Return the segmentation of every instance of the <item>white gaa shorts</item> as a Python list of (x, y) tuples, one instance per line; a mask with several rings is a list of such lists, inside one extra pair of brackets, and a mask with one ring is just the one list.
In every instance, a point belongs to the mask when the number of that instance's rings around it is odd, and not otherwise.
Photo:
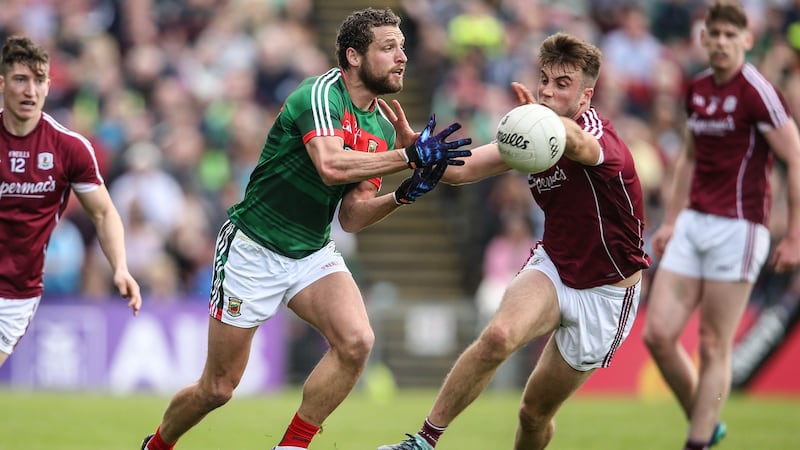
[(680, 214), (676, 222), (673, 234), (667, 245), (658, 267), (689, 277), (720, 281), (746, 281), (754, 283), (769, 253), (770, 240), (769, 231), (765, 226), (742, 219), (738, 219), (703, 213), (686, 208)]
[(252, 328), (266, 321), (275, 314), (282, 303), (286, 304), (301, 290), (327, 275), (337, 272), (349, 272), (342, 256), (336, 249), (334, 241), (312, 254), (300, 259), (293, 259), (274, 252), (253, 241), (228, 220), (222, 227), (217, 239), (213, 278), (209, 306), (210, 315), (227, 324), (243, 328)]
[(568, 364), (576, 370), (583, 371), (609, 366), (616, 351), (629, 334), (633, 326), (638, 307), (641, 290), (641, 281), (628, 288), (608, 285), (585, 289), (576, 289), (564, 285), (555, 266), (541, 244), (535, 248), (533, 254), (523, 270), (537, 270), (547, 275), (555, 287), (560, 308), (561, 322), (553, 335), (561, 355)]
[(0, 297), (0, 351), (9, 355), (13, 352), (13, 350), (25, 333), (33, 318), (42, 297), (38, 296), (37, 297), (24, 299), (9, 299)]

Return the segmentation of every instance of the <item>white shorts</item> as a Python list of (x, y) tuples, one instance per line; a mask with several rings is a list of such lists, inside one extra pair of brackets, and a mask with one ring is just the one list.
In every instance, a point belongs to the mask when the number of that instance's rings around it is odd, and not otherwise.
[(744, 220), (703, 213), (686, 208), (680, 214), (676, 222), (673, 234), (667, 245), (659, 267), (690, 277), (721, 281), (742, 281), (755, 282), (769, 253), (770, 237), (768, 229), (763, 225)]
[(554, 335), (560, 354), (569, 365), (580, 372), (602, 367), (608, 367), (616, 351), (629, 334), (633, 326), (637, 311), (641, 292), (641, 281), (628, 288), (607, 285), (586, 289), (576, 289), (564, 285), (555, 266), (541, 244), (535, 248), (533, 254), (523, 270), (533, 269), (545, 273), (555, 286), (559, 304), (561, 322)]
[(227, 324), (242, 328), (252, 328), (266, 321), (276, 313), (281, 304), (286, 304), (301, 290), (327, 275), (337, 272), (349, 272), (342, 256), (337, 252), (333, 241), (315, 253), (300, 259), (292, 259), (265, 248), (248, 237), (229, 221), (223, 225), (217, 239), (213, 278), (209, 306), (210, 315)]
[(41, 297), (37, 297), (24, 299), (9, 299), (0, 297), (0, 351), (10, 355), (26, 331), (32, 320), (38, 307)]

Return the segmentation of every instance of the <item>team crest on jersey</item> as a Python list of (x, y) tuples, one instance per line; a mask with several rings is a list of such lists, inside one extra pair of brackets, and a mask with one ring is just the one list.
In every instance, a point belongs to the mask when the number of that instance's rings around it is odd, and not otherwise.
[(735, 96), (729, 95), (731, 96), (728, 96), (724, 99), (722, 108), (724, 112), (729, 113), (733, 113), (736, 109), (737, 103), (737, 99)]
[(372, 153), (376, 152), (376, 151), (378, 147), (378, 142), (374, 140), (370, 139), (368, 141), (368, 145), (367, 152), (371, 152)]
[(39, 169), (44, 170), (48, 170), (52, 169), (54, 165), (54, 161), (53, 154), (48, 152), (43, 152), (38, 154), (38, 161), (37, 165)]
[(242, 301), (238, 299), (234, 298), (230, 298), (228, 302), (227, 313), (233, 317), (237, 317), (241, 315), (241, 311)]

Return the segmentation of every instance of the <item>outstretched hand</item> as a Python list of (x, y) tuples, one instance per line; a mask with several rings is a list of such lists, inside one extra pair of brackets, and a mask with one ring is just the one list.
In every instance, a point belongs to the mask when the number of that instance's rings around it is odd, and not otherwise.
[(464, 161), (456, 158), (468, 157), (472, 154), (470, 150), (455, 150), (455, 149), (472, 143), (471, 138), (458, 139), (454, 141), (446, 141), (444, 140), (461, 127), (460, 123), (454, 122), (444, 130), (434, 135), (432, 134), (436, 124), (435, 115), (432, 115), (427, 124), (414, 143), (405, 149), (409, 168), (413, 169), (430, 166), (445, 160), (450, 165), (463, 165)]
[(394, 193), (394, 197), (395, 201), (398, 205), (414, 203), (417, 198), (434, 189), (442, 177), (448, 165), (447, 161), (442, 161), (433, 166), (422, 167), (415, 169), (412, 176), (402, 181), (400, 185)]
[(519, 106), (526, 104), (532, 104), (536, 103), (535, 97), (531, 91), (523, 84), (515, 81), (511, 83), (511, 87), (514, 94), (517, 99), (518, 105)]
[(386, 117), (394, 127), (396, 136), (395, 148), (403, 148), (411, 146), (420, 134), (414, 131), (410, 125), (399, 101), (395, 99), (392, 100), (392, 107), (384, 100), (379, 97), (378, 102), (380, 107)]

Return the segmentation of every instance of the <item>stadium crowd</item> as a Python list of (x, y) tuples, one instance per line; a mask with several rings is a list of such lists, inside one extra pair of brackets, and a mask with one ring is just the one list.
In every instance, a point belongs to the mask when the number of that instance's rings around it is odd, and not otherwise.
[[(4, 0), (0, 13), (0, 38), (23, 33), (50, 51), (52, 84), (45, 111), (92, 141), (114, 201), (125, 222), (130, 271), (139, 280), (146, 301), (207, 300), (215, 232), (225, 218), (225, 209), (242, 197), (248, 175), (258, 159), (268, 128), (287, 94), (305, 77), (324, 72), (335, 60), (319, 46), (314, 0)], [(647, 203), (648, 230), (654, 231), (660, 220), (664, 185), (681, 143), (683, 86), (705, 63), (697, 38), (706, 4), (705, 0), (571, 0), (400, 0), (391, 6), (402, 15), (410, 63), (434, 83), (431, 106), (441, 124), (458, 119), (476, 143), (490, 140), (498, 120), (513, 104), (508, 84), (514, 79), (535, 87), (539, 74), (531, 62), (543, 37), (562, 29), (596, 43), (604, 53), (604, 73), (595, 99), (634, 152)], [(69, 208), (53, 236), (47, 255), (45, 297), (109, 298), (113, 288), (89, 221)], [(748, 58), (783, 91), (795, 117), (800, 111), (800, 2), (788, 0), (744, 0), (757, 41)], [(483, 249), (502, 231), (504, 218), (528, 217), (535, 236), (542, 219), (529, 194), (519, 196), (516, 180), (486, 181), (477, 215), (490, 217), (478, 243)], [(777, 181), (771, 231), (781, 236), (786, 203)]]

